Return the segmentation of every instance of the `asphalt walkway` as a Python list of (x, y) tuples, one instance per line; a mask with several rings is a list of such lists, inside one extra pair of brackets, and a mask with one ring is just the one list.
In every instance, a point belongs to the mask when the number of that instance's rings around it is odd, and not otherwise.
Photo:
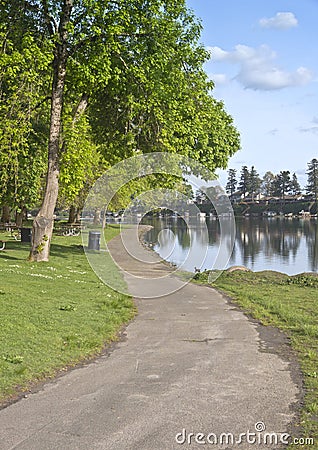
[[(276, 352), (278, 346), (284, 345), (277, 336), (266, 343), (260, 334), (258, 326), (250, 321), (220, 294), (209, 287), (187, 284), (178, 290), (180, 281), (162, 278), (161, 283), (174, 292), (162, 297), (151, 297), (151, 279), (155, 272), (157, 277), (166, 276), (170, 269), (146, 250), (139, 247), (136, 252), (143, 262), (128, 254), (118, 236), (109, 245), (111, 252), (115, 252), (117, 261), (127, 272), (125, 278), (131, 291), (140, 294), (143, 285), (146, 298), (137, 298), (138, 316), (127, 328), (125, 340), (119, 343), (110, 355), (101, 357), (92, 363), (72, 371), (52, 382), (47, 383), (41, 390), (0, 411), (0, 449), (37, 450), (165, 450), (215, 448), (234, 448), (241, 433), (242, 449), (265, 448), (276, 449), (279, 445), (253, 444), (253, 434), (249, 437), (251, 444), (246, 443), (244, 433), (255, 433), (255, 439), (263, 439), (265, 425), (267, 432), (284, 433), (292, 422), (299, 395), (299, 388), (292, 375), (291, 365)], [(128, 240), (133, 248), (134, 230), (126, 230)], [(149, 268), (149, 257), (154, 265)], [(220, 440), (229, 442), (222, 446)]]

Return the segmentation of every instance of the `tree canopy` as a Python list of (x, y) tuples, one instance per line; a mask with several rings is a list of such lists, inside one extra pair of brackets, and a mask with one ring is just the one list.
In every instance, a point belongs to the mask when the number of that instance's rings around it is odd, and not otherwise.
[[(223, 104), (212, 97), (213, 82), (209, 81), (203, 67), (210, 56), (200, 43), (201, 23), (181, 0), (9, 0), (1, 3), (0, 28), (5, 44), (1, 48), (1, 67), (5, 67), (8, 58), (13, 71), (0, 86), (0, 96), (6, 98), (6, 109), (15, 113), (9, 128), (13, 130), (10, 136), (2, 130), (0, 159), (4, 185), (10, 194), (0, 200), (4, 204), (25, 206), (35, 202), (42, 192), (42, 206), (34, 222), (31, 260), (48, 260), (53, 224), (53, 217), (59, 194), (65, 203), (77, 203), (103, 169), (134, 154), (157, 151), (177, 152), (198, 160), (210, 169), (225, 168), (229, 158), (240, 146), (239, 135)], [(10, 152), (15, 155), (15, 161), (34, 161), (34, 180), (27, 171), (19, 162), (20, 172), (13, 170), (15, 176), (11, 177), (5, 156)], [(22, 187), (29, 185), (33, 191), (18, 200), (17, 189), (12, 186), (20, 183)], [(47, 164), (46, 181), (43, 188), (43, 164)], [(0, 112), (1, 117), (10, 117), (5, 110)]]

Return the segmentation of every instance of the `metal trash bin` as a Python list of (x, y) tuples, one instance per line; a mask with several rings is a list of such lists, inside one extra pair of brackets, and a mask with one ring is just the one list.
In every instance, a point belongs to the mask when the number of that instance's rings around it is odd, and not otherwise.
[(95, 231), (89, 231), (89, 236), (88, 249), (91, 250), (100, 250), (100, 242), (101, 232)]
[(32, 228), (20, 228), (21, 234), (21, 242), (30, 243), (32, 239)]

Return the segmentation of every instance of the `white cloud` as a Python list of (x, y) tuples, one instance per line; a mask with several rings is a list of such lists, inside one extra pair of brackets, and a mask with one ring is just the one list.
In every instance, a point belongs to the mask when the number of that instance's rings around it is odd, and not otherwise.
[(312, 121), (312, 123), (318, 124), (318, 117), (315, 116)]
[(226, 84), (228, 81), (227, 76), (225, 74), (217, 73), (211, 73), (213, 74), (209, 74), (209, 78), (216, 84), (221, 85)]
[(221, 61), (240, 65), (239, 71), (235, 78), (246, 88), (257, 90), (275, 90), (293, 86), (298, 86), (307, 84), (314, 78), (309, 69), (300, 66), (295, 72), (288, 72), (280, 68), (275, 65), (276, 53), (269, 47), (265, 45), (255, 48), (240, 44), (235, 46), (234, 51), (226, 51), (218, 47), (210, 47), (212, 61)]
[(291, 73), (281, 70), (275, 67), (255, 67), (249, 67), (245, 66), (238, 75), (237, 78), (245, 87), (257, 90), (275, 90), (293, 86), (298, 86), (307, 84), (312, 79), (312, 75), (308, 69), (302, 67), (298, 68), (295, 72)]
[[(245, 61), (255, 57), (256, 50), (253, 48), (245, 45), (239, 44), (235, 46), (235, 51), (229, 52), (224, 50), (219, 47), (208, 47), (211, 54), (212, 61), (227, 61), (233, 63), (237, 63)], [(264, 45), (260, 48), (265, 47)]]
[(262, 28), (286, 29), (293, 28), (291, 27), (295, 27), (298, 25), (298, 21), (294, 14), (291, 12), (278, 12), (274, 17), (268, 18), (264, 18), (260, 19), (259, 23)]
[(298, 129), (303, 133), (309, 133), (318, 134), (318, 127), (316, 126), (314, 127), (302, 128)]

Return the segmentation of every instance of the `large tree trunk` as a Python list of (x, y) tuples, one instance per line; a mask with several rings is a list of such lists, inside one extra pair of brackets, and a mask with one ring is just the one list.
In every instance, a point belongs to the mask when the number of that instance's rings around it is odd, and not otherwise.
[(11, 214), (10, 207), (7, 205), (3, 205), (2, 210), (1, 222), (5, 223), (9, 223), (11, 219)]
[(102, 229), (104, 230), (107, 226), (107, 217), (106, 213), (107, 211), (107, 207), (105, 207), (103, 211)]
[(74, 205), (71, 205), (69, 211), (69, 215), (68, 224), (74, 224), (76, 221), (76, 209)]
[(20, 211), (17, 211), (16, 213), (16, 217), (15, 221), (18, 228), (22, 227), (23, 223), (23, 220), (26, 218), (27, 214), (27, 210), (25, 206), (23, 206)]
[(99, 225), (100, 223), (100, 218), (101, 210), (98, 208), (97, 207), (94, 211), (94, 215), (93, 222), (94, 225)]
[(67, 60), (68, 56), (67, 45), (67, 40), (68, 36), (67, 27), (69, 23), (74, 0), (63, 0), (62, 9), (54, 53), (51, 105), (50, 128), (48, 150), (48, 168), (46, 180), (46, 186), (42, 205), (33, 223), (32, 243), (29, 260), (34, 261), (48, 261), (54, 221), (54, 212), (57, 200), (58, 194), (59, 162), (61, 127), (61, 120), (63, 104)]
[(76, 223), (80, 223), (81, 221), (81, 210), (82, 209), (78, 208), (76, 210), (76, 217), (75, 219)]

